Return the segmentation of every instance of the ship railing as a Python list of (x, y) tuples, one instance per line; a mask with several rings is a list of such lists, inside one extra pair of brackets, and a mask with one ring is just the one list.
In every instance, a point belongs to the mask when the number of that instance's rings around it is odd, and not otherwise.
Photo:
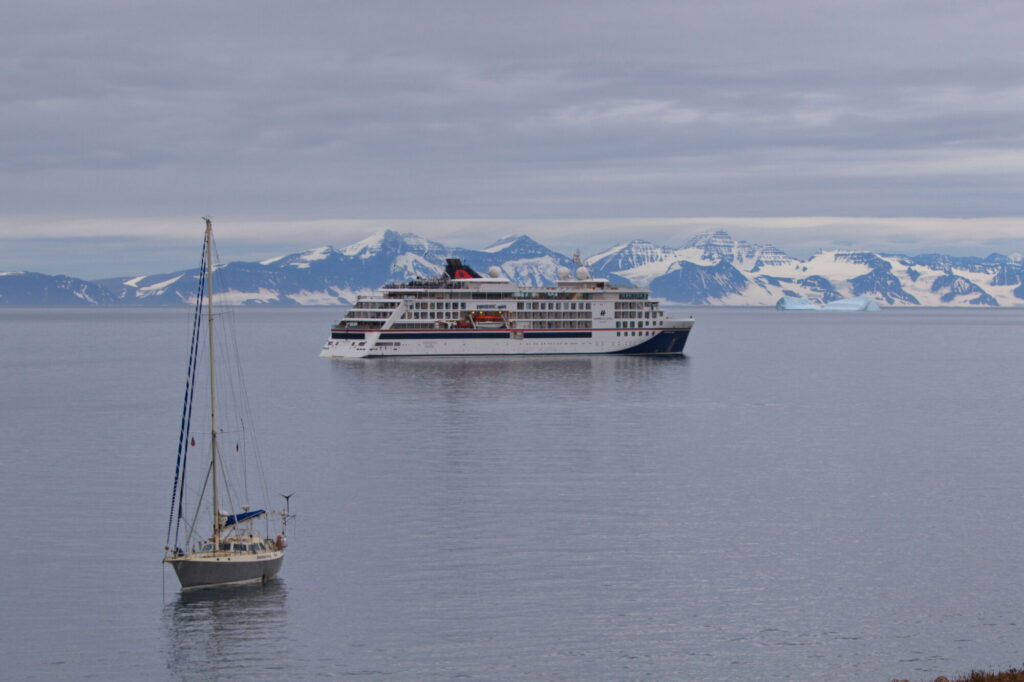
[(384, 285), (381, 289), (406, 289), (410, 288), (414, 289), (425, 288), (440, 288), (451, 289), (464, 288), (462, 283), (447, 279), (426, 279), (424, 280), (414, 280), (407, 282), (390, 282)]

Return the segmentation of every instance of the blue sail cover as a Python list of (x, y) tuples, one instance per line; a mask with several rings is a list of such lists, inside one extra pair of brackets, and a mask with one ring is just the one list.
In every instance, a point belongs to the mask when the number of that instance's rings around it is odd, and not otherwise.
[(264, 514), (266, 510), (260, 509), (256, 510), (250, 511), (234, 515), (228, 515), (224, 524), (224, 527), (231, 526), (258, 516)]

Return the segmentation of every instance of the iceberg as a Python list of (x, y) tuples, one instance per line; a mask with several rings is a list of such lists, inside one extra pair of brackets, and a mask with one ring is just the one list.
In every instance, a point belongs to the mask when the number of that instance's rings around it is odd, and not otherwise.
[(863, 312), (873, 312), (880, 311), (880, 307), (877, 302), (865, 296), (858, 296), (858, 297), (836, 300), (825, 304), (822, 309), (828, 311)]
[(879, 304), (867, 297), (863, 296), (832, 301), (823, 305), (815, 304), (801, 298), (785, 296), (779, 299), (776, 305), (776, 310), (817, 310), (847, 312), (874, 312), (880, 310)]
[(821, 305), (810, 303), (809, 301), (795, 297), (785, 296), (778, 300), (775, 307), (779, 310), (818, 310), (823, 309)]

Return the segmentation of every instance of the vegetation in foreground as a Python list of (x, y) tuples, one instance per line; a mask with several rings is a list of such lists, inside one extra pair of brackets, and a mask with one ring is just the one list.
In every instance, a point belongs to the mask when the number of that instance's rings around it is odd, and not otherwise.
[[(997, 672), (973, 671), (964, 675), (953, 678), (949, 678), (942, 676), (936, 678), (931, 682), (1024, 682), (1024, 670), (1015, 668), (1009, 670)], [(894, 680), (891, 682), (910, 682), (907, 680)]]

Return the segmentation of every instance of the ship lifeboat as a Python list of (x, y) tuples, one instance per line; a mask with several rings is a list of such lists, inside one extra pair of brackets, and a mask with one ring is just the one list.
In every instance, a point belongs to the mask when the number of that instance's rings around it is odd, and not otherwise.
[(482, 329), (496, 329), (505, 327), (505, 320), (500, 314), (486, 313), (475, 313), (471, 316), (475, 327)]

